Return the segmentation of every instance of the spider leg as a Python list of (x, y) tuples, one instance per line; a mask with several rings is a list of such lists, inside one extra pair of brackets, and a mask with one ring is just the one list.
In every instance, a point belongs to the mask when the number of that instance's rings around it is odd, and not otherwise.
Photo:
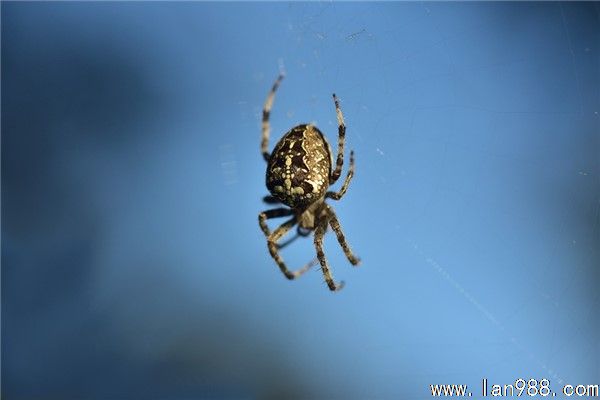
[(295, 235), (288, 239), (284, 242), (278, 244), (277, 248), (280, 250), (297, 240), (300, 236), (297, 232)]
[(270, 130), (270, 125), (269, 120), (270, 112), (273, 102), (276, 91), (285, 75), (280, 74), (277, 79), (273, 85), (271, 90), (268, 95), (263, 107), (262, 124), (262, 132), (261, 151), (265, 160), (265, 161), (269, 162), (270, 154), (268, 149)]
[(350, 164), (348, 172), (344, 182), (339, 192), (328, 191), (325, 196), (326, 198), (330, 198), (334, 200), (339, 200), (343, 197), (347, 190), (351, 180), (354, 174), (354, 153), (352, 150), (350, 153)]
[(269, 204), (279, 204), (280, 202), (277, 198), (271, 195), (266, 195), (268, 196), (264, 196), (262, 200), (266, 203)]
[(272, 233), (267, 238), (267, 242), (269, 251), (272, 257), (278, 265), (283, 274), (289, 279), (292, 280), (299, 277), (313, 266), (316, 265), (316, 261), (312, 261), (296, 271), (290, 271), (285, 264), (278, 251), (278, 246), (277, 242), (297, 223), (297, 218), (296, 215), (281, 225)]
[(335, 94), (333, 94), (333, 97), (335, 105), (338, 124), (338, 148), (336, 164), (335, 168), (330, 177), (330, 185), (336, 182), (340, 176), (343, 164), (344, 150), (345, 137), (345, 133), (346, 129), (343, 115), (339, 105), (339, 100)]
[(305, 237), (309, 236), (312, 232), (312, 230), (310, 230), (303, 228), (298, 225), (295, 234), (284, 242), (278, 245), (278, 249), (282, 250), (281, 249), (287, 246), (295, 241), (300, 237)]
[(273, 218), (288, 216), (294, 213), (292, 209), (282, 207), (278, 208), (264, 211), (259, 214), (259, 224), (264, 234), (268, 238), (271, 233), (266, 223), (266, 220)]
[(328, 220), (330, 225), (334, 231), (337, 237), (337, 239), (345, 254), (348, 259), (352, 265), (356, 266), (360, 263), (360, 259), (354, 255), (349, 246), (346, 240), (341, 227), (338, 219), (335, 213), (332, 208), (328, 206), (327, 208)]
[(328, 222), (326, 218), (321, 222), (319, 223), (315, 230), (314, 244), (315, 244), (318, 259), (320, 263), (323, 274), (326, 282), (328, 286), (331, 291), (337, 291), (341, 290), (344, 286), (344, 282), (342, 281), (339, 283), (335, 283), (323, 251), (323, 241)]

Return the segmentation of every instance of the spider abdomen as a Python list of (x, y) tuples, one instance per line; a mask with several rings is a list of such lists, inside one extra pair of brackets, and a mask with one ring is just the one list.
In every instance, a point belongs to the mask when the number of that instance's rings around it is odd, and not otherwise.
[(307, 207), (324, 196), (328, 188), (332, 162), (330, 147), (324, 136), (315, 126), (308, 124), (302, 124), (293, 128), (284, 135), (276, 145), (269, 159), (266, 174), (266, 186), (272, 195), (291, 208), (300, 209)]

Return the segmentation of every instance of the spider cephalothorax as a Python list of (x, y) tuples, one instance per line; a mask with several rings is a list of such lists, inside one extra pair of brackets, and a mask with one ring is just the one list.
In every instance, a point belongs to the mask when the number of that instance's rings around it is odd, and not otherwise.
[[(279, 245), (279, 241), (293, 226), (298, 225), (297, 234), (304, 237), (315, 231), (314, 240), (318, 259), (329, 288), (334, 291), (339, 290), (343, 287), (343, 282), (336, 284), (331, 274), (322, 248), (323, 238), (328, 226), (332, 227), (342, 248), (348, 259), (354, 265), (358, 265), (359, 259), (353, 255), (346, 241), (337, 218), (332, 208), (324, 202), (327, 197), (338, 201), (343, 197), (353, 176), (354, 170), (354, 161), (353, 152), (350, 153), (350, 167), (342, 187), (339, 192), (326, 191), (340, 177), (343, 164), (345, 133), (345, 125), (337, 96), (333, 95), (338, 121), (338, 151), (335, 169), (332, 170), (333, 154), (325, 136), (312, 124), (302, 124), (293, 128), (284, 135), (276, 145), (272, 153), (268, 152), (268, 144), (270, 131), (269, 116), (275, 92), (283, 78), (281, 74), (271, 89), (264, 106), (261, 149), (264, 157), (268, 164), (266, 174), (266, 185), (272, 195), (265, 198), (268, 203), (282, 203), (288, 206), (264, 211), (259, 216), (259, 223), (267, 239), (269, 251), (281, 270), (288, 279), (296, 279), (316, 263), (312, 262), (299, 270), (290, 271), (277, 251), (291, 241)], [(271, 233), (265, 220), (289, 215), (293, 216)]]

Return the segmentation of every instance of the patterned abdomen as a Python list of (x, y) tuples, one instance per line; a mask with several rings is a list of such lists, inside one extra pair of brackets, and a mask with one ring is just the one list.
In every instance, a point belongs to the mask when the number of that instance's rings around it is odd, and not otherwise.
[(292, 208), (303, 209), (324, 196), (329, 185), (329, 177), (331, 173), (332, 158), (330, 146), (321, 132), (314, 125), (298, 125), (286, 133), (276, 145), (269, 159), (266, 174), (266, 185), (271, 194), (285, 204)]

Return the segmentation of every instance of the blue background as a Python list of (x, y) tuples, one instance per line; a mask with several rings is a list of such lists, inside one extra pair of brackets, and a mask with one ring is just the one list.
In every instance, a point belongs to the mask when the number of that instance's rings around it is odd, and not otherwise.
[[(547, 378), (557, 393), (564, 384), (599, 384), (600, 370), (600, 114), (600, 11), (597, 3), (2, 3), (2, 397), (7, 399), (262, 398), (431, 398), (429, 383), (465, 383), (478, 399), (482, 377), (503, 385), (521, 378)], [(364, 263), (352, 269), (330, 232), (324, 246), (336, 279), (347, 282), (342, 293), (329, 293), (317, 268), (293, 283), (284, 278), (269, 255), (256, 218), (263, 205), (265, 164), (259, 152), (261, 107), (278, 72), (287, 73), (272, 108), (272, 145), (287, 129), (301, 122), (315, 122), (335, 144), (336, 122), (331, 93), (339, 94), (347, 125), (347, 148), (356, 150), (356, 176), (343, 200), (333, 203), (350, 244)], [(291, 265), (299, 266), (315, 256), (312, 240), (301, 238), (282, 252)]]

